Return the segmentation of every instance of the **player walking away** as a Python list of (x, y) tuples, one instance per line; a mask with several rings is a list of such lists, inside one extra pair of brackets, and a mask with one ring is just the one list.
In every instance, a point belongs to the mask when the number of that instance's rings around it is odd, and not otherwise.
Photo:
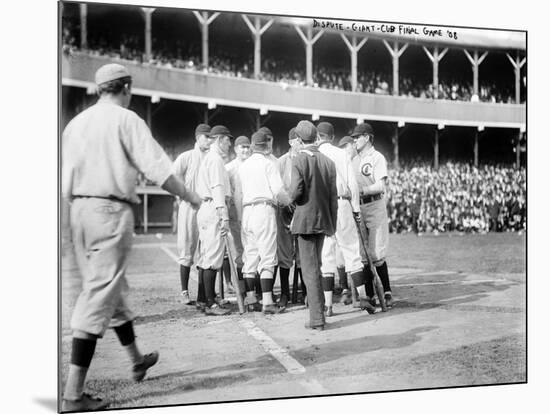
[(321, 153), (315, 143), (317, 136), (317, 129), (310, 121), (299, 121), (295, 132), (305, 146), (292, 161), (292, 172), (290, 194), (291, 199), (297, 204), (291, 224), (291, 232), (298, 236), (299, 253), (302, 265), (303, 273), (307, 288), (307, 299), (309, 306), (310, 320), (305, 327), (323, 330), (325, 323), (324, 304), (324, 295), (321, 283), (321, 253), (325, 236), (332, 236), (336, 230), (337, 210), (336, 168), (333, 162), (327, 157)]
[[(181, 201), (179, 205), (178, 214), (178, 218), (177, 245), (179, 253), (178, 262), (180, 266), (181, 300), (183, 304), (190, 304), (191, 302), (188, 291), (188, 287), (190, 272), (194, 257), (198, 244), (197, 210), (192, 207), (187, 201)], [(176, 159), (173, 166), (173, 171), (174, 175), (184, 181), (186, 188), (195, 191), (197, 186), (198, 172), (199, 168), (205, 157), (210, 147), (211, 141), (209, 134), (211, 130), (210, 126), (206, 124), (199, 124), (195, 130), (195, 136), (196, 142), (194, 148), (179, 155)]]
[[(230, 230), (235, 246), (236, 254), (235, 259), (237, 272), (239, 281), (243, 281), (243, 277), (242, 271), (243, 263), (242, 257), (243, 251), (243, 247), (241, 239), (241, 221), (238, 216), (237, 209), (235, 203), (235, 190), (239, 183), (238, 170), (241, 165), (250, 155), (250, 141), (248, 137), (244, 136), (240, 136), (235, 140), (234, 149), (236, 155), (235, 159), (225, 165), (226, 170), (229, 176), (229, 179), (232, 197), (231, 197), (228, 209)], [(235, 289), (232, 285), (231, 278), (229, 261), (228, 257), (224, 257), (222, 269), (230, 293), (234, 293)], [(245, 291), (243, 282), (241, 292)]]
[[(387, 176), (387, 164), (384, 156), (374, 148), (374, 135), (372, 127), (366, 122), (355, 127), (351, 136), (356, 140), (356, 146), (358, 154), (352, 161), (360, 191), (360, 208), (367, 232), (367, 244), (366, 248), (370, 258), (375, 266), (383, 286), (386, 304), (388, 308), (393, 307), (393, 301), (387, 265), (385, 260), (389, 242), (389, 234), (388, 221), (385, 196)], [(368, 273), (367, 292), (368, 296), (374, 301), (374, 291), (372, 281), (374, 276), (367, 265), (366, 268)]]
[(212, 140), (210, 150), (205, 157), (198, 171), (197, 192), (203, 201), (197, 213), (197, 223), (199, 230), (199, 262), (197, 266), (199, 273), (199, 287), (198, 306), (204, 306), (205, 313), (209, 315), (224, 315), (230, 313), (229, 309), (225, 309), (215, 301), (215, 285), (217, 272), (222, 267), (225, 249), (224, 237), (229, 231), (229, 219), (226, 201), (231, 195), (229, 180), (222, 155), (228, 154), (231, 144), (232, 135), (227, 127), (219, 125), (213, 127), (210, 133)]
[(277, 167), (270, 156), (272, 145), (272, 137), (261, 130), (252, 135), (252, 154), (239, 168), (238, 174), (240, 178), (235, 197), (237, 205), (242, 207), (242, 238), (244, 249), (244, 262), (243, 271), (246, 287), (245, 305), (249, 307), (254, 306), (257, 302), (256, 295), (256, 274), (259, 273), (262, 293), (262, 313), (267, 314), (279, 313), (279, 307), (274, 303), (272, 294), (275, 268), (277, 264), (277, 235), (276, 208), (278, 204), (288, 205), (290, 200), (284, 189)]
[(132, 376), (135, 381), (141, 381), (149, 368), (158, 361), (158, 352), (143, 355), (136, 344), (133, 323), (134, 315), (128, 307), (128, 284), (125, 274), (128, 256), (131, 249), (134, 226), (134, 219), (131, 205), (140, 201), (136, 193), (136, 184), (139, 170), (167, 191), (198, 207), (200, 200), (194, 192), (186, 190), (183, 182), (171, 174), (171, 161), (153, 137), (145, 122), (128, 108), (131, 98), (131, 77), (126, 67), (116, 64), (107, 64), (98, 69), (95, 75), (99, 98), (98, 102), (75, 117), (67, 126), (63, 134), (62, 192), (63, 196), (63, 230), (69, 233), (69, 218), (76, 258), (82, 280), (82, 290), (76, 302), (71, 321), (73, 334), (70, 365), (62, 403), (62, 411), (96, 411), (107, 407), (109, 403), (83, 392), (87, 372), (94, 354), (97, 340), (102, 337), (108, 327), (113, 328), (133, 364)]
[[(286, 308), (290, 297), (289, 278), (290, 271), (295, 261), (295, 267), (302, 282), (302, 292), (304, 297), (306, 293), (305, 285), (303, 282), (302, 274), (300, 266), (299, 255), (297, 251), (297, 240), (290, 230), (290, 226), (295, 206), (293, 203), (288, 206), (279, 206), (277, 210), (277, 249), (278, 265), (280, 277), (281, 293), (279, 303), (279, 307)], [(289, 131), (288, 138), (290, 149), (277, 160), (277, 164), (283, 183), (286, 192), (290, 190), (291, 181), (292, 161), (302, 147), (302, 143), (295, 133), (295, 127)]]
[[(334, 162), (336, 169), (336, 184), (338, 200), (337, 218), (335, 234), (331, 236), (326, 236), (323, 244), (321, 269), (326, 311), (326, 316), (333, 316), (332, 305), (335, 273), (338, 265), (340, 269), (344, 268), (348, 270), (356, 288), (363, 299), (356, 305), (365, 309), (374, 314), (375, 309), (365, 298), (366, 294), (364, 285), (363, 268), (360, 252), (359, 239), (354, 217), (359, 217), (360, 213), (359, 204), (359, 193), (354, 171), (345, 151), (333, 145), (334, 131), (332, 124), (322, 121), (317, 127), (319, 139), (319, 151)], [(342, 275), (345, 280), (348, 275)]]

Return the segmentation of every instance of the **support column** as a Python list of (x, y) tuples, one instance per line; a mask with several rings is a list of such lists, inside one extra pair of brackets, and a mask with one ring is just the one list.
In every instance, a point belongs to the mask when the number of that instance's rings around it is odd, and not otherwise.
[(87, 37), (87, 4), (83, 3), (84, 4), (80, 4), (80, 30), (81, 34), (80, 39), (80, 48), (84, 50), (88, 48)]
[(152, 57), (152, 38), (151, 40), (152, 34), (151, 35), (152, 27), (152, 14), (155, 10), (155, 8), (140, 7), (144, 14), (145, 24), (145, 50), (144, 61), (149, 62)]
[(312, 65), (313, 53), (313, 46), (317, 40), (321, 37), (324, 32), (320, 31), (313, 37), (313, 33), (311, 25), (307, 27), (307, 36), (303, 33), (302, 29), (298, 26), (294, 26), (296, 30), (302, 39), (304, 43), (306, 50), (306, 77), (308, 87), (313, 85)]
[(480, 58), (478, 50), (475, 50), (473, 57), (465, 48), (464, 52), (466, 55), (472, 66), (473, 76), (473, 93), (479, 97), (479, 66), (484, 60), (488, 53), (486, 50)]
[(520, 128), (517, 138), (516, 143), (516, 169), (520, 169), (521, 163), (521, 140), (523, 132)]
[(150, 130), (152, 131), (152, 104), (151, 99), (147, 99), (146, 118), (146, 122)]
[(254, 17), (254, 26), (247, 16), (243, 14), (242, 17), (245, 22), (249, 28), (252, 34), (254, 41), (254, 76), (257, 80), (260, 78), (261, 68), (261, 37), (273, 23), (274, 21), (273, 19), (269, 19), (267, 23), (262, 27), (260, 17)]
[(436, 126), (434, 138), (434, 169), (438, 171), (439, 165), (439, 144), (440, 132), (444, 127), (444, 125), (440, 124)]
[(209, 44), (209, 32), (208, 28), (211, 23), (219, 16), (220, 12), (213, 13), (210, 17), (208, 12), (204, 11), (202, 14), (194, 10), (193, 12), (198, 21), (201, 26), (202, 36), (202, 63), (204, 68), (208, 68), (209, 64), (209, 50), (208, 52)]
[(393, 74), (393, 82), (392, 95), (399, 96), (399, 59), (406, 49), (407, 49), (408, 45), (406, 42), (400, 50), (398, 41), (394, 41), (392, 46), (388, 41), (384, 40), (383, 41), (392, 58)]
[(479, 137), (480, 131), (478, 127), (475, 131), (474, 140), (474, 149), (473, 147), (474, 153), (474, 166), (477, 168), (479, 165)]
[(357, 45), (357, 38), (355, 34), (353, 34), (350, 42), (345, 34), (341, 33), (340, 35), (347, 46), (350, 52), (351, 60), (351, 87), (352, 92), (357, 92), (357, 56), (359, 51), (364, 45), (369, 38), (365, 37)]
[(520, 62), (519, 50), (516, 55), (515, 62), (512, 58), (508, 53), (506, 54), (514, 68), (515, 78), (515, 103), (520, 105), (520, 85), (521, 69), (527, 60), (525, 56)]
[(393, 165), (394, 163), (394, 168), (397, 169), (399, 168), (399, 128), (398, 124), (395, 124), (394, 131), (392, 138), (394, 156)]
[(437, 100), (438, 96), (438, 71), (439, 63), (448, 51), (448, 48), (446, 48), (440, 52), (438, 46), (434, 47), (433, 55), (424, 45), (423, 47), (424, 51), (432, 63), (433, 67), (433, 80), (434, 96)]

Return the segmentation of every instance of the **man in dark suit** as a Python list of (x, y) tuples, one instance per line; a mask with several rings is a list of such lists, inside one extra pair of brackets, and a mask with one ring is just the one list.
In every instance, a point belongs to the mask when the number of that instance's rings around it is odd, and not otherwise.
[(315, 143), (317, 136), (317, 131), (314, 125), (308, 121), (299, 121), (295, 131), (297, 136), (303, 142), (304, 146), (292, 161), (290, 196), (295, 203), (296, 207), (291, 225), (291, 232), (298, 236), (298, 247), (303, 275), (306, 286), (310, 315), (310, 320), (306, 327), (320, 330), (324, 329), (325, 322), (324, 313), (324, 295), (321, 280), (321, 252), (325, 236), (332, 236), (336, 230), (337, 207), (336, 169), (334, 163), (327, 157), (320, 153)]

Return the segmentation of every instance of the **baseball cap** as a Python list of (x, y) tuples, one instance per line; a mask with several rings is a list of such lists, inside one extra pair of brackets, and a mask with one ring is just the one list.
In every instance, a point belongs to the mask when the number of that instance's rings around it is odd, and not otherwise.
[(235, 146), (239, 146), (237, 145), (246, 146), (250, 146), (250, 140), (245, 136), (240, 136), (235, 140), (234, 145)]
[(211, 127), (209, 125), (205, 124), (200, 124), (196, 127), (195, 132), (195, 136), (197, 137), (201, 135), (204, 135), (209, 136), (211, 131)]
[(131, 76), (127, 68), (119, 64), (114, 63), (110, 63), (102, 66), (96, 71), (95, 76), (95, 81), (96, 85), (100, 85), (107, 82), (122, 78)]
[(334, 136), (334, 129), (332, 124), (328, 122), (320, 122), (317, 126), (317, 132), (325, 134), (330, 137), (333, 136)]
[(216, 125), (211, 129), (210, 134), (212, 136), (219, 135), (223, 135), (228, 136), (231, 138), (233, 138), (228, 128), (222, 125)]
[(352, 144), (354, 143), (354, 139), (352, 137), (348, 136), (344, 136), (339, 142), (338, 145), (341, 149), (342, 148), (346, 145), (350, 143)]
[(366, 123), (363, 123), (356, 126), (355, 127), (351, 135), (351, 137), (357, 137), (357, 136), (369, 134), (370, 135), (374, 135), (373, 129), (372, 128), (370, 124)]
[(260, 129), (252, 135), (252, 143), (253, 145), (260, 144), (264, 144), (268, 143), (271, 137), (272, 136), (268, 134)]
[(294, 127), (290, 129), (288, 136), (288, 140), (293, 140), (297, 138), (296, 129), (295, 127)]
[(305, 142), (311, 142), (315, 140), (317, 135), (317, 130), (315, 126), (311, 122), (306, 120), (302, 120), (297, 124), (295, 131), (296, 135), (300, 138)]
[(258, 131), (260, 131), (266, 134), (267, 135), (273, 136), (273, 134), (271, 130), (267, 127), (263, 126), (265, 127), (261, 127)]

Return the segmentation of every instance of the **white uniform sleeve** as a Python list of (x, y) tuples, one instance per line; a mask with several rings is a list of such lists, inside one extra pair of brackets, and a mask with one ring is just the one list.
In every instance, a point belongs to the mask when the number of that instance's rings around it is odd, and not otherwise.
[(274, 163), (269, 161), (266, 165), (266, 173), (268, 180), (269, 185), (271, 190), (274, 195), (278, 194), (283, 188), (283, 184), (280, 176)]
[(188, 162), (187, 158), (184, 153), (178, 156), (174, 162), (172, 170), (173, 174), (178, 178), (179, 178), (184, 181), (188, 166)]
[(373, 167), (373, 176), (376, 182), (377, 181), (381, 180), (384, 178), (388, 176), (387, 165), (387, 164), (386, 160), (384, 156), (380, 154), (377, 154), (377, 159), (375, 164)]
[(145, 174), (145, 176), (161, 186), (172, 173), (172, 164), (169, 158), (160, 145), (153, 138), (149, 129), (145, 122), (134, 113), (130, 113), (127, 119), (126, 127), (122, 139), (124, 144), (128, 152), (128, 156), (138, 170)]

